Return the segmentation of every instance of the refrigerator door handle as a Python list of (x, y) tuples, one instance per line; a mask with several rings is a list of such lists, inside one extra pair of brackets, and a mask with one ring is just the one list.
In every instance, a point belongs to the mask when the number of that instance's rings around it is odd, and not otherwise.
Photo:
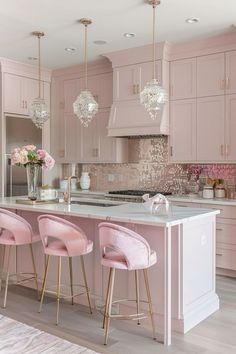
[(12, 185), (13, 181), (12, 172), (11, 155), (12, 154), (6, 154), (6, 175), (7, 179), (6, 190), (6, 195), (7, 193), (7, 187), (9, 184), (9, 196), (12, 197), (13, 188)]

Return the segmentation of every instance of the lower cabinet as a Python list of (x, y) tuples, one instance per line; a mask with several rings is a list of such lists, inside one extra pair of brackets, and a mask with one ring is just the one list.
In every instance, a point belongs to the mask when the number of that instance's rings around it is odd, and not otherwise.
[(171, 203), (176, 206), (181, 206), (198, 207), (210, 209), (216, 209), (220, 210), (220, 214), (217, 216), (216, 231), (216, 266), (220, 274), (224, 274), (234, 276), (236, 277), (236, 214), (236, 206), (231, 206), (211, 204), (204, 204), (180, 202), (175, 201)]

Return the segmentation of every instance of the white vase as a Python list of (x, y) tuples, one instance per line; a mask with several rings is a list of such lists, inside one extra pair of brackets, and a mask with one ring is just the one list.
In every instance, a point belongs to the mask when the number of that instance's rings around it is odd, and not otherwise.
[(90, 178), (88, 172), (82, 172), (82, 174), (80, 178), (80, 186), (82, 190), (86, 190), (89, 189), (90, 185)]

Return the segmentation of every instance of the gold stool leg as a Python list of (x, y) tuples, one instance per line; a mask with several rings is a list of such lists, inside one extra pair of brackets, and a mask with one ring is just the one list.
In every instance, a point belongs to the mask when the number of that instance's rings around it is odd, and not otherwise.
[(147, 269), (143, 269), (143, 271), (145, 283), (146, 290), (148, 299), (149, 309), (151, 319), (153, 334), (153, 338), (156, 339), (155, 327), (154, 320), (152, 305), (151, 295), (150, 290), (148, 276)]
[(114, 286), (115, 273), (115, 269), (113, 267), (111, 270), (111, 279), (109, 289), (108, 302), (107, 311), (105, 315), (106, 316), (105, 325), (105, 336), (104, 345), (107, 345), (108, 337), (109, 327), (110, 323), (110, 319), (112, 307), (112, 302)]
[(102, 328), (104, 329), (106, 316), (108, 303), (108, 299), (109, 291), (111, 276), (111, 267), (109, 271), (109, 276), (108, 281), (107, 290), (105, 302), (104, 314), (103, 319), (103, 323)]
[(4, 264), (5, 256), (5, 252), (6, 246), (4, 245), (2, 245), (2, 249), (3, 247), (2, 252), (1, 267), (0, 272), (1, 270), (0, 283), (0, 290), (1, 292), (2, 284), (2, 278), (4, 270)]
[(72, 257), (69, 257), (69, 263), (70, 279), (71, 295), (71, 299), (72, 305), (74, 304), (73, 291), (73, 274), (72, 261)]
[(60, 290), (61, 274), (61, 256), (59, 256), (58, 259), (58, 273), (57, 290), (57, 304), (56, 321), (56, 325), (58, 325), (59, 321), (59, 311), (60, 295)]
[(9, 268), (10, 264), (11, 248), (13, 246), (9, 246), (9, 250), (7, 263), (7, 267), (6, 272), (7, 270), (7, 275), (6, 280), (5, 287), (4, 302), (3, 307), (6, 308), (7, 294), (8, 289), (9, 277)]
[(48, 255), (47, 257), (46, 266), (45, 268), (43, 281), (42, 290), (40, 303), (39, 310), (38, 312), (40, 313), (42, 309), (42, 305), (44, 297), (46, 285), (47, 276), (48, 274), (49, 264), (50, 256)]
[[(135, 283), (136, 297), (137, 313), (138, 315), (140, 312), (140, 301), (139, 286), (139, 275), (138, 270), (135, 270)], [(137, 324), (140, 325), (140, 321), (138, 318)]]
[(33, 266), (34, 276), (36, 288), (37, 290), (38, 298), (40, 301), (39, 290), (37, 276), (37, 274), (36, 269), (34, 256), (32, 244), (29, 244), (30, 251), (32, 263)]
[(92, 310), (90, 298), (89, 290), (87, 282), (86, 274), (85, 269), (83, 256), (80, 256), (82, 270), (84, 281), (85, 286), (88, 300), (89, 308), (90, 308), (90, 312), (92, 315)]

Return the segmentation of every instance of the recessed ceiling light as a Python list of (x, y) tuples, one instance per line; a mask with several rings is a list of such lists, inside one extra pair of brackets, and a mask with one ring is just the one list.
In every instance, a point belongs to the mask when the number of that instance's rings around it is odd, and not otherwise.
[(73, 47), (68, 47), (64, 49), (66, 50), (64, 51), (71, 52), (75, 52), (77, 48)]
[(35, 61), (39, 58), (35, 57), (30, 56), (29, 55), (28, 60)]
[(124, 33), (124, 37), (128, 38), (132, 38), (136, 36), (136, 34), (134, 33)]
[(192, 18), (187, 18), (185, 21), (185, 22), (190, 24), (194, 24), (199, 22), (199, 19), (194, 17)]
[(105, 45), (107, 42), (104, 40), (96, 40), (92, 42), (95, 44), (98, 45)]

